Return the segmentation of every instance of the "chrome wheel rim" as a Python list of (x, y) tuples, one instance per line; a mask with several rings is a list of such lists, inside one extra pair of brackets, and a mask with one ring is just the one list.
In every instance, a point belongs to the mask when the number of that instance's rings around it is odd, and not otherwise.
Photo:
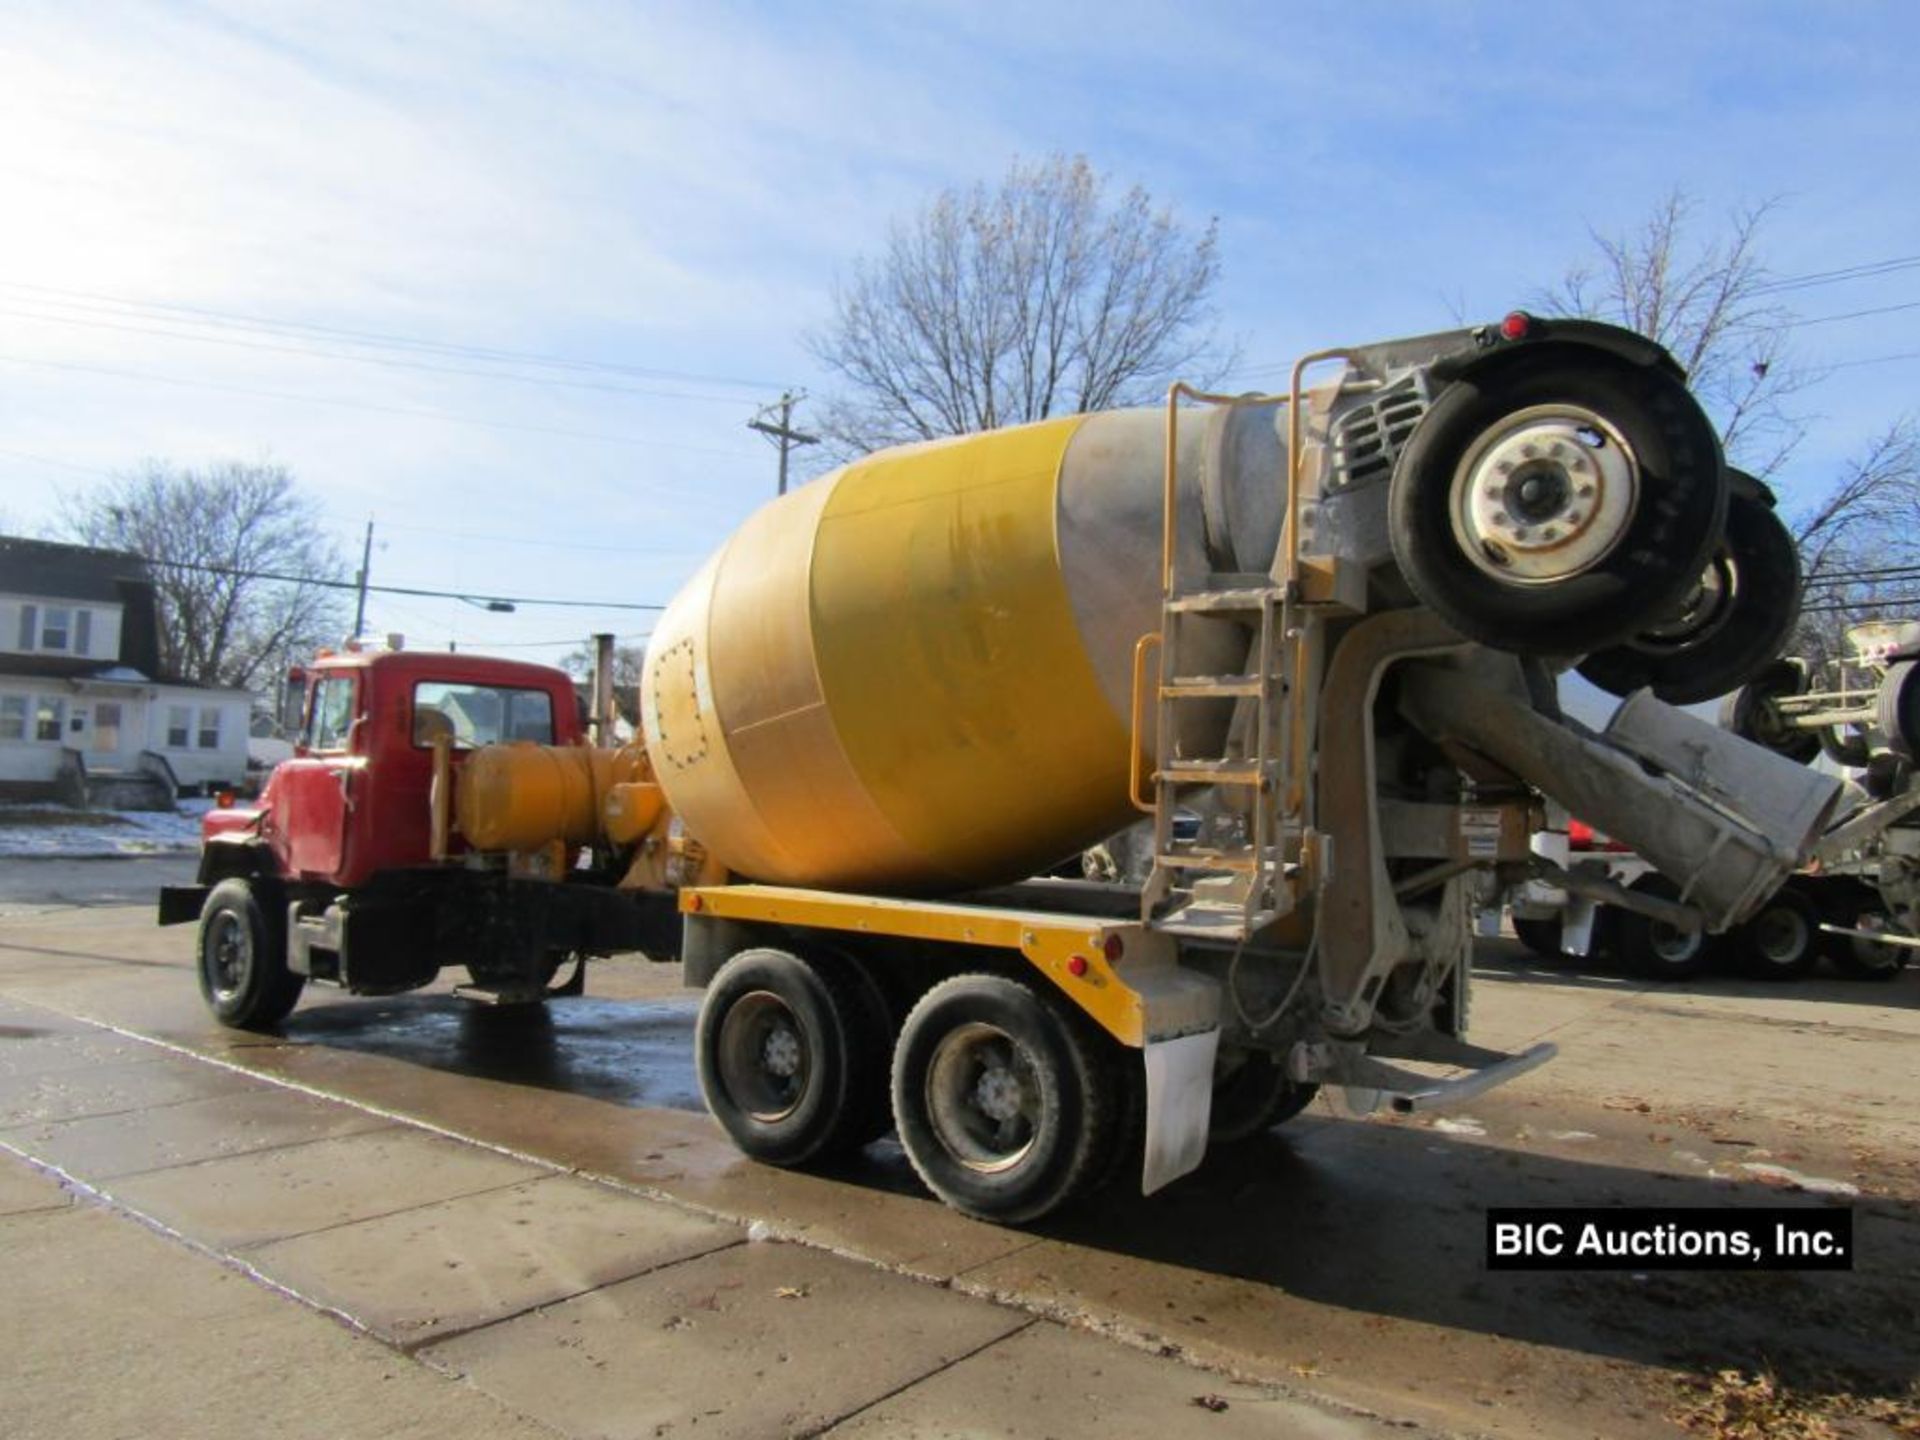
[(1577, 405), (1546, 405), (1515, 412), (1478, 439), (1461, 460), (1452, 486), (1450, 511), (1455, 540), (1474, 567), (1506, 584), (1551, 586), (1592, 570), (1619, 546), (1630, 527), (1639, 504), (1639, 467), (1623, 436), (1600, 415)]

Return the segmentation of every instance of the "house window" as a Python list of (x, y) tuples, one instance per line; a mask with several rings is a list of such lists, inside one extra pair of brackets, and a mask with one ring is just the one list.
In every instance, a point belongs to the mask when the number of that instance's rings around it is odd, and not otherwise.
[(26, 738), (28, 698), (22, 695), (0, 695), (0, 741), (20, 741)]
[(191, 708), (183, 705), (168, 706), (167, 715), (167, 747), (171, 749), (187, 749), (190, 742)]
[(197, 736), (199, 749), (218, 749), (220, 742), (220, 710), (216, 707), (202, 707), (199, 711)]
[(91, 611), (67, 606), (44, 607), (26, 603), (20, 608), (19, 646), (20, 651), (40, 651), (84, 656), (90, 654), (92, 621)]
[(65, 715), (65, 703), (63, 699), (42, 696), (36, 698), (35, 721), (35, 740), (58, 742), (62, 739)]

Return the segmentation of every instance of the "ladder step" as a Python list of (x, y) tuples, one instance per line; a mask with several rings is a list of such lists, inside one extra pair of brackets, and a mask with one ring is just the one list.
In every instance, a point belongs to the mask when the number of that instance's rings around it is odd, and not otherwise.
[(1248, 937), (1277, 918), (1276, 911), (1260, 910), (1248, 915), (1241, 906), (1195, 901), (1190, 901), (1151, 922), (1153, 929), (1194, 938), (1221, 941), (1236, 941)]
[[(1224, 760), (1175, 760), (1161, 768), (1155, 778), (1172, 783), (1259, 786), (1267, 780), (1261, 767), (1253, 762)], [(1270, 771), (1273, 767), (1270, 763), (1266, 768)]]
[(1156, 856), (1157, 864), (1172, 869), (1218, 870), (1252, 874), (1261, 868), (1259, 860), (1249, 852), (1233, 853), (1164, 853)]
[[(1261, 692), (1261, 677), (1246, 675), (1176, 677), (1160, 687), (1160, 695), (1170, 698), (1202, 698), (1257, 697)], [(1276, 676), (1274, 682), (1276, 686), (1281, 683)]]
[(1269, 604), (1277, 604), (1284, 592), (1278, 587), (1266, 586), (1238, 589), (1200, 591), (1168, 598), (1164, 603), (1165, 610), (1186, 613), (1257, 613)]

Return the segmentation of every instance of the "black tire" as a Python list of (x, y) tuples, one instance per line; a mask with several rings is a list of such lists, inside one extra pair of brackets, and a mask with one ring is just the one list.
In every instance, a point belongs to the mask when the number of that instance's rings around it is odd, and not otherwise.
[(998, 1223), (1023, 1224), (1043, 1217), (1108, 1173), (1123, 1123), (1121, 1100), (1101, 1084), (1116, 1045), (1080, 1017), (1020, 981), (991, 974), (966, 974), (943, 981), (927, 992), (907, 1017), (895, 1049), (892, 1078), (893, 1114), (902, 1147), (922, 1180), (940, 1199), (963, 1213)]
[(1799, 979), (1814, 969), (1822, 949), (1821, 915), (1813, 899), (1791, 881), (1778, 890), (1736, 932), (1734, 940), (1743, 970), (1758, 978), (1783, 981)]
[(1302, 1113), (1318, 1094), (1318, 1084), (1296, 1081), (1287, 1076), (1283, 1065), (1268, 1051), (1222, 1049), (1217, 1055), (1208, 1139), (1210, 1146), (1231, 1146), (1252, 1140)]
[[(1668, 923), (1619, 907), (1607, 907), (1613, 919), (1609, 928), (1620, 963), (1636, 973), (1659, 981), (1674, 981), (1694, 977), (1710, 969), (1717, 959), (1718, 939), (1701, 931), (1683, 931)], [(1649, 874), (1634, 882), (1630, 889), (1669, 900), (1678, 898), (1678, 888), (1659, 874)]]
[(1563, 924), (1558, 919), (1532, 919), (1513, 915), (1511, 921), (1516, 938), (1531, 952), (1544, 958), (1557, 959), (1562, 955)]
[(1810, 762), (1820, 753), (1821, 743), (1818, 732), (1794, 728), (1782, 718), (1776, 702), (1802, 693), (1806, 690), (1808, 677), (1804, 666), (1792, 659), (1779, 659), (1764, 667), (1745, 684), (1724, 698), (1719, 710), (1719, 726), (1774, 753), (1803, 764)]
[[(1389, 537), (1396, 561), (1417, 598), (1468, 638), (1505, 650), (1552, 656), (1580, 655), (1620, 644), (1681, 604), (1721, 537), (1729, 490), (1716, 433), (1684, 386), (1664, 370), (1636, 366), (1590, 350), (1540, 350), (1448, 386), (1419, 424), (1396, 466), (1389, 494)], [(1615, 433), (1637, 465), (1637, 494), (1614, 543), (1579, 571), (1551, 580), (1509, 581), (1492, 574), (1505, 551), (1487, 541), (1474, 553), (1455, 523), (1454, 499), (1478, 450), (1515, 418), (1535, 409), (1559, 411), (1592, 436), (1592, 456), (1602, 455), (1613, 440), (1584, 417), (1595, 417)], [(1570, 523), (1580, 514), (1566, 488), (1582, 481), (1565, 469), (1554, 472), (1564, 509), (1539, 524)]]
[(1730, 496), (1723, 538), (1677, 613), (1620, 645), (1587, 656), (1578, 671), (1598, 687), (1622, 697), (1646, 686), (1667, 703), (1683, 705), (1711, 699), (1744, 684), (1786, 647), (1798, 622), (1801, 591), (1799, 560), (1793, 537), (1769, 505), (1742, 490)]
[(696, 1027), (696, 1067), (702, 1092), (710, 1111), (745, 1155), (772, 1165), (796, 1167), (831, 1159), (867, 1143), (885, 1128), (887, 1023), (878, 993), (852, 963), (833, 955), (798, 956), (776, 949), (752, 949), (735, 955), (722, 966), (707, 988)]
[(1821, 752), (1838, 765), (1849, 768), (1866, 768), (1871, 760), (1870, 738), (1857, 727), (1848, 726), (1843, 733), (1839, 726), (1827, 726), (1817, 732)]
[[(1851, 979), (1885, 983), (1896, 979), (1906, 967), (1913, 953), (1909, 947), (1876, 943), (1850, 935), (1823, 934), (1824, 951), (1840, 974)], [(1870, 929), (1883, 926), (1891, 928), (1891, 922), (1878, 896), (1867, 885), (1851, 886), (1850, 903), (1838, 907), (1837, 921), (1850, 929)]]
[(198, 975), (201, 992), (213, 1014), (223, 1025), (246, 1030), (268, 1030), (282, 1021), (296, 1006), (306, 979), (288, 969), (284, 913), (275, 894), (262, 892), (255, 882), (234, 876), (215, 885), (203, 905), (198, 932)]
[(1889, 666), (1878, 689), (1876, 700), (1876, 724), (1893, 752), (1909, 760), (1920, 757), (1920, 665), (1911, 659), (1899, 661)]

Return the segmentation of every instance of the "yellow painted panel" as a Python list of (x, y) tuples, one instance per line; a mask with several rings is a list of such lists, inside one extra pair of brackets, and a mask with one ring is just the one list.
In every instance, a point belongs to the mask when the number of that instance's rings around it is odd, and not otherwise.
[[(1158, 941), (1139, 924), (1016, 909), (890, 898), (773, 885), (724, 885), (682, 890), (680, 910), (724, 919), (910, 939), (987, 946), (1019, 952), (1070, 1001), (1121, 1043), (1137, 1047), (1145, 1042), (1145, 1004), (1139, 991), (1127, 982), (1125, 971), (1106, 960), (1103, 948), (1109, 936), (1119, 937), (1125, 954), (1145, 955)], [(1083, 974), (1073, 975), (1069, 962), (1085, 961)]]
[(821, 686), (845, 753), (891, 827), (942, 871), (981, 883), (1025, 874), (1126, 818), (1128, 736), (1104, 697), (1080, 639), (1060, 569), (1054, 525), (1060, 461), (1080, 421), (1074, 417), (876, 457), (844, 472), (822, 514), (811, 574), (812, 629)]

